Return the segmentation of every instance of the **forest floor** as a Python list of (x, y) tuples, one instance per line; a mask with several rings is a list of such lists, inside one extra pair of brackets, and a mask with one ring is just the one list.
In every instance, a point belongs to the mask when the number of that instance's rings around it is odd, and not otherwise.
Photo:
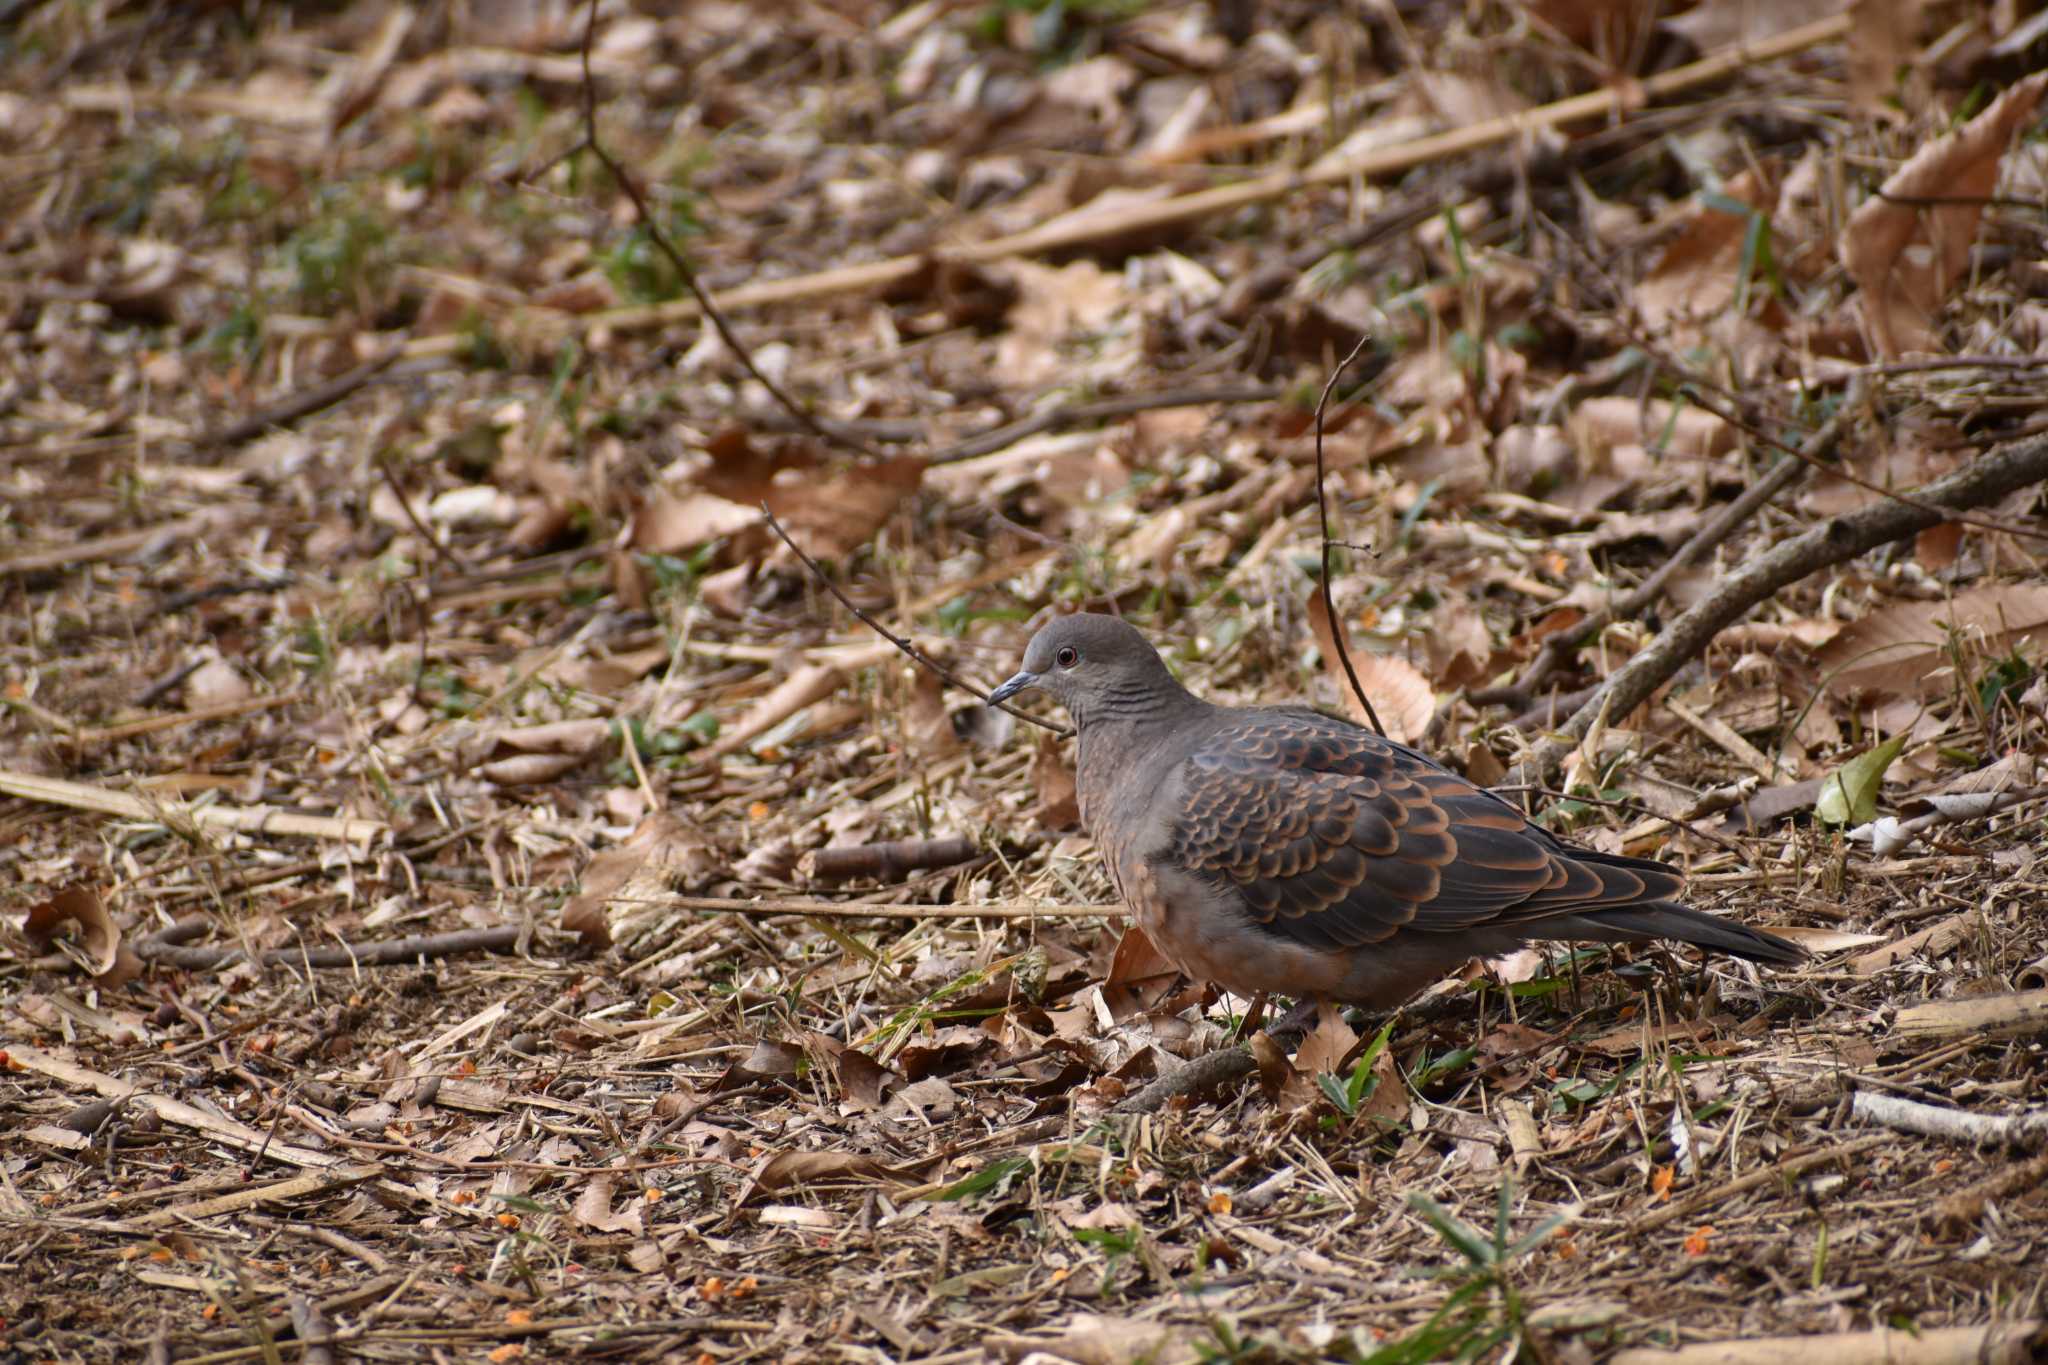
[[(1782, 1359), (1793, 1334), (1811, 1359), (2039, 1359), (2048, 1259), (2048, 870), (2042, 864), (2048, 586), (2039, 481), (1801, 575), (1716, 627), (1639, 705), (1581, 710), (1596, 687), (1777, 548), (2048, 440), (2043, 23), (2012, 6), (1701, 2), (1647, 26), (1632, 3), (1071, 0), (180, 5), (0, 4), (0, 1033), (0, 1361), (447, 1359), (1609, 1360), (1728, 1340), (1726, 1361)], [(1529, 953), (1471, 967), (1392, 1020), (1325, 1021), (1290, 1059), (1162, 1103), (1149, 1083), (1232, 1042), (1247, 1004), (1149, 971), (1074, 811), (1070, 749), (899, 655), (826, 586), (983, 688), (1014, 671), (1033, 626), (1060, 609), (1120, 612), (1206, 697), (1350, 707), (1315, 575), (1327, 554), (1335, 620), (1387, 730), (1525, 803), (1560, 834), (1686, 868), (1695, 905), (1801, 940), (1811, 963), (1779, 971), (1663, 947)], [(1316, 402), (1335, 375), (1323, 440), (1331, 542), (1319, 528)], [(818, 570), (763, 525), (764, 503)]]

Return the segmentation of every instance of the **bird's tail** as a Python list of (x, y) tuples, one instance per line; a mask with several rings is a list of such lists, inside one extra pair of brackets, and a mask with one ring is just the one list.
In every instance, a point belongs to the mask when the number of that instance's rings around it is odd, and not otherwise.
[(1758, 962), (1787, 966), (1803, 962), (1809, 955), (1803, 947), (1779, 936), (1673, 902), (1653, 901), (1625, 907), (1599, 910), (1543, 921), (1547, 936), (1603, 942), (1625, 942), (1655, 939), (1676, 940)]

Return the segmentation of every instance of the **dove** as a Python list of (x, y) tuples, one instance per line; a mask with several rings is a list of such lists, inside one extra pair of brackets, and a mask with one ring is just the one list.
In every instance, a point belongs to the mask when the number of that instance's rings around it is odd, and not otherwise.
[(1802, 962), (1806, 951), (1784, 938), (1684, 905), (1682, 875), (1661, 862), (1578, 847), (1533, 823), (1517, 808), (1417, 750), (1304, 706), (1225, 707), (1203, 701), (1181, 685), (1143, 634), (1118, 618), (1086, 613), (1059, 617), (1036, 632), (1018, 671), (990, 694), (991, 704), (1036, 689), (1063, 705), (1077, 730), (1076, 784), (1083, 823), (1097, 844), (1120, 897), (1153, 944), (1185, 974), (1248, 997), (1272, 994), (1380, 1009), (1398, 1006), (1474, 957), (1497, 957), (1533, 942), (1559, 939), (1619, 943), (1669, 939), (1780, 967)]

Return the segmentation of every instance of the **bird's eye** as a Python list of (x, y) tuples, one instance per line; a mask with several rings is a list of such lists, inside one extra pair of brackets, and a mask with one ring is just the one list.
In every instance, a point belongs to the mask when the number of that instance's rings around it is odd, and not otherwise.
[(1055, 659), (1057, 665), (1063, 668), (1072, 668), (1079, 662), (1079, 653), (1073, 646), (1066, 646), (1061, 648), (1056, 652)]

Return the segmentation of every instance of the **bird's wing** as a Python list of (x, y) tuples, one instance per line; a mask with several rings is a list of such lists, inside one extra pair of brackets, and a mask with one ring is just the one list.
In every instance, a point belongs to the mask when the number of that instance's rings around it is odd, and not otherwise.
[(1404, 927), (1440, 932), (1662, 899), (1680, 892), (1679, 875), (1653, 864), (1565, 846), (1503, 801), (1415, 751), (1316, 712), (1244, 711), (1217, 729), (1181, 765), (1165, 856), (1191, 873), (1238, 890), (1248, 914), (1282, 934), (1312, 946), (1347, 947), (1386, 940)]

